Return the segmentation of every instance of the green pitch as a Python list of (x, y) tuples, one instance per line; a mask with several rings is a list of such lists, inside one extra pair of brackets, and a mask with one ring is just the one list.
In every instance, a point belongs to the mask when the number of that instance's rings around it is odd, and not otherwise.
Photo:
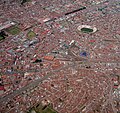
[(93, 29), (87, 28), (82, 28), (81, 31), (85, 33), (89, 33), (93, 32)]
[(9, 34), (14, 35), (18, 35), (20, 32), (21, 31), (20, 28), (19, 28), (16, 26), (12, 27), (11, 27), (6, 30)]
[(32, 31), (29, 31), (27, 35), (28, 38), (31, 39), (37, 35)]

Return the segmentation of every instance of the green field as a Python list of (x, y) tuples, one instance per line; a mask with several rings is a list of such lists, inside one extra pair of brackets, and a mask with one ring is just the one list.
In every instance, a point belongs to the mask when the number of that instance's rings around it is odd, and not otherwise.
[(28, 38), (31, 39), (37, 35), (32, 31), (29, 31), (27, 35)]
[(5, 37), (0, 36), (0, 41)]
[(16, 27), (18, 26), (14, 26), (12, 27), (11, 27), (6, 30), (9, 34), (14, 35), (18, 35), (20, 32), (21, 31), (20, 28)]
[(57, 113), (55, 111), (48, 107), (49, 108), (44, 109), (46, 110), (39, 111), (36, 113)]
[(87, 28), (82, 28), (81, 31), (85, 33), (89, 33), (93, 32), (93, 29)]
[(51, 106), (47, 106), (44, 110), (43, 107), (40, 103), (40, 105), (36, 107), (34, 107), (27, 113), (32, 113), (32, 111), (35, 111), (37, 113), (57, 113)]
[(27, 2), (30, 2), (32, 0), (22, 0), (21, 5), (22, 5)]
[(6, 38), (4, 38), (4, 37), (0, 35), (0, 41)]

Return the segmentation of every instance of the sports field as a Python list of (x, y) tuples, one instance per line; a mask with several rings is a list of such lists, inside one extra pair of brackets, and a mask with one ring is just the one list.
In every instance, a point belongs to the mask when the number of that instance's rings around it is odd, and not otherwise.
[(18, 35), (20, 32), (21, 31), (20, 28), (16, 27), (18, 26), (15, 26), (11, 27), (5, 30), (10, 34), (13, 35)]
[[(40, 105), (31, 109), (28, 113), (34, 113), (32, 112), (37, 113), (58, 113), (50, 106), (45, 107), (45, 109), (40, 103)], [(43, 110), (43, 108), (44, 108), (44, 109)]]
[(30, 39), (31, 39), (37, 35), (32, 31), (30, 31), (27, 33), (27, 37)]

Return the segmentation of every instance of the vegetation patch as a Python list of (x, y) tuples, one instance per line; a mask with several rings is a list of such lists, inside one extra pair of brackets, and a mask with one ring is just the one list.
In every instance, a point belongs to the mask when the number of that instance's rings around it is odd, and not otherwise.
[(37, 35), (32, 31), (29, 31), (27, 35), (28, 38), (31, 39)]
[(78, 25), (78, 29), (77, 27), (78, 31), (85, 33), (95, 33), (97, 30), (97, 28), (93, 26), (85, 25), (80, 25), (79, 27)]
[(81, 32), (88, 33), (92, 33), (93, 31), (93, 29), (89, 28), (81, 28)]
[(22, 5), (27, 2), (30, 2), (32, 0), (22, 0), (21, 5)]
[(0, 41), (5, 39), (8, 35), (3, 31), (1, 31), (0, 34)]
[(15, 26), (11, 27), (5, 30), (10, 34), (13, 35), (17, 35), (21, 32), (20, 28), (16, 27), (18, 26)]
[(49, 108), (47, 108), (42, 112), (45, 113), (57, 113), (55, 111), (48, 107)]
[(37, 106), (32, 108), (28, 113), (33, 113), (34, 110), (34, 113), (58, 113), (49, 105), (47, 106), (43, 106), (41, 104), (37, 105)]
[(0, 35), (0, 41), (4, 39), (6, 38)]

